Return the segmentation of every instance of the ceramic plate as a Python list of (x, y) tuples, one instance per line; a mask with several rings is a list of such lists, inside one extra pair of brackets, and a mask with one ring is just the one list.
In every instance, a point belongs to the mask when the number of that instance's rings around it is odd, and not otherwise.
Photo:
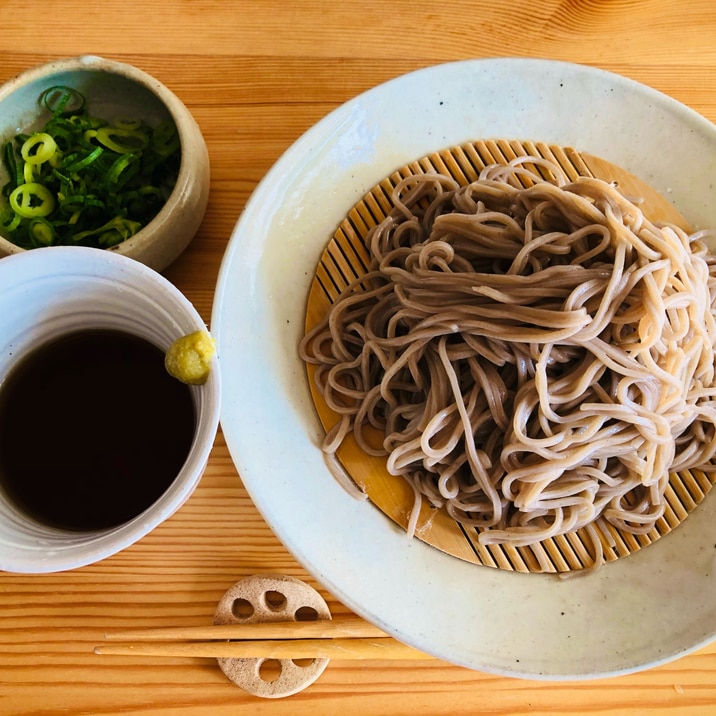
[(444, 660), (481, 671), (531, 678), (559, 679), (599, 677), (635, 671), (670, 660), (706, 644), (716, 636), (716, 497), (708, 497), (675, 531), (648, 547), (588, 575), (565, 580), (547, 575), (514, 573), (467, 563), (411, 539), (369, 502), (353, 499), (335, 482), (324, 462), (319, 445), (323, 436), (296, 347), (302, 335), (307, 294), (321, 253), (349, 209), (390, 171), (431, 152), (472, 140), (502, 137), (572, 146), (625, 167), (666, 195), (696, 227), (716, 226), (716, 204), (710, 184), (716, 162), (716, 128), (703, 117), (666, 96), (620, 76), (582, 66), (527, 58), (456, 62), (421, 70), (377, 87), (338, 108), (302, 136), (273, 167), (254, 192), (234, 230), (220, 271), (211, 326), (217, 339), (223, 386), (222, 427), (234, 462), (257, 508), (294, 557), (327, 589), (351, 609), (403, 641)]

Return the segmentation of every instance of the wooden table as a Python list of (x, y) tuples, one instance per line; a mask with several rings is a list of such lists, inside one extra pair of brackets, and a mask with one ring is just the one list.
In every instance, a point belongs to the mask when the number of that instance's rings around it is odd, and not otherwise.
[[(256, 183), (294, 140), (333, 108), (372, 86), (409, 71), (443, 61), (476, 57), (520, 55), (567, 60), (612, 70), (663, 91), (716, 122), (716, 6), (712, 0), (603, 0), (435, 1), (273, 0), (151, 0), (104, 3), (47, 0), (43, 3), (1, 3), (0, 82), (34, 65), (58, 57), (90, 53), (132, 63), (161, 79), (189, 106), (206, 135), (212, 166), (211, 196), (206, 217), (191, 247), (165, 274), (184, 291), (208, 322), (220, 261), (234, 225)], [(295, 697), (270, 701), (251, 697), (228, 681), (213, 661), (96, 656), (92, 650), (107, 630), (118, 628), (209, 624), (218, 599), (234, 582), (248, 575), (270, 572), (298, 576), (319, 589), (336, 615), (347, 612), (288, 553), (254, 508), (219, 434), (203, 480), (187, 504), (158, 529), (121, 554), (90, 567), (48, 576), (0, 575), (0, 714), (183, 714), (215, 716), (240, 713), (313, 714), (520, 714), (524, 713), (661, 714), (716, 714), (716, 643), (670, 664), (638, 674), (605, 680), (558, 683), (532, 682), (482, 674), (434, 660), (419, 662), (333, 662), (315, 684)]]

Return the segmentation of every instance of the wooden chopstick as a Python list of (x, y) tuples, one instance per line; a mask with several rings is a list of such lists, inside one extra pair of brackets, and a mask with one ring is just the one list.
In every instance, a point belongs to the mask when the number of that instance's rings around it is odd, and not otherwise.
[(284, 639), (376, 638), (388, 637), (386, 633), (359, 617), (348, 616), (329, 620), (273, 622), (187, 627), (152, 628), (136, 630), (122, 630), (104, 633), (105, 639), (115, 641), (164, 641), (197, 640), (204, 641), (234, 639), (261, 639), (265, 640)]
[(379, 638), (328, 638), (306, 639), (191, 642), (144, 642), (133, 644), (118, 644), (114, 643), (95, 647), (95, 653), (104, 655), (180, 657), (291, 659), (328, 658), (351, 660), (380, 659), (396, 660), (401, 659), (414, 660), (431, 658), (426, 654), (387, 636)]
[(153, 628), (136, 630), (121, 630), (105, 633), (105, 639), (113, 642), (122, 641), (131, 643), (111, 643), (95, 647), (94, 653), (106, 655), (180, 657), (306, 659), (311, 658), (330, 658), (354, 660), (369, 659), (426, 659), (428, 655), (404, 644), (359, 617), (347, 616), (331, 620), (274, 622), (187, 627)]

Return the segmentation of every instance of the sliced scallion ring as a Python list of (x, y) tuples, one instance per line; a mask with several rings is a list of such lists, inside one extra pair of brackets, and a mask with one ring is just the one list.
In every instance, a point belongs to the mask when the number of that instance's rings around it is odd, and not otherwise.
[(48, 111), (55, 115), (68, 114), (79, 114), (84, 110), (86, 103), (86, 99), (84, 95), (76, 89), (62, 85), (56, 85), (45, 90), (40, 96), (40, 103), (45, 106)]
[(135, 119), (120, 119), (113, 122), (114, 127), (125, 130), (134, 131), (139, 130), (142, 126), (141, 120)]
[(54, 156), (57, 151), (57, 145), (53, 137), (45, 132), (39, 132), (31, 135), (23, 144), (21, 148), (21, 155), (26, 164), (38, 165), (48, 161)]
[(51, 213), (55, 205), (55, 200), (51, 192), (44, 185), (34, 182), (19, 185), (9, 196), (10, 205), (17, 215), (23, 218), (28, 218), (45, 217)]
[(115, 152), (122, 154), (135, 152), (145, 148), (149, 143), (149, 139), (146, 132), (138, 130), (130, 130), (112, 126), (99, 127), (96, 131), (96, 138), (101, 144)]
[(116, 190), (122, 187), (139, 171), (140, 165), (139, 157), (134, 154), (128, 153), (120, 156), (109, 169), (107, 176), (107, 184), (110, 190)]
[(49, 246), (53, 244), (55, 236), (55, 230), (52, 224), (44, 218), (39, 217), (31, 220), (28, 225), (28, 233), (33, 242), (39, 246)]

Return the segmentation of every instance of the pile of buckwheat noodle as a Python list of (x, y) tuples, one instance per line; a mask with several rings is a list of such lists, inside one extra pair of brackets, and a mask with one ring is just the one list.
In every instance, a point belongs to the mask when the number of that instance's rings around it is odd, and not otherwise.
[[(372, 260), (368, 272), (343, 291), (324, 320), (305, 336), (299, 349), (303, 360), (316, 364), (315, 382), (325, 401), (341, 418), (325, 438), (324, 449), (332, 457), (349, 431), (366, 454), (386, 455), (388, 472), (405, 479), (416, 492), (408, 533), (413, 535), (422, 496), (463, 525), (477, 527), (480, 543), (525, 546), (582, 528), (592, 537), (597, 562), (604, 556), (594, 526), (604, 520), (627, 533), (647, 533), (664, 512), (669, 472), (697, 467), (710, 471), (716, 448), (716, 378), (714, 370), (716, 272), (702, 233), (689, 235), (676, 226), (654, 224), (612, 184), (587, 177), (570, 182), (558, 167), (538, 157), (522, 157), (506, 166), (487, 166), (476, 181), (462, 188), (450, 177), (432, 173), (405, 178), (393, 191), (394, 210), (365, 239)], [(524, 188), (519, 176), (537, 177), (524, 164), (540, 165), (546, 178)], [(382, 445), (369, 438), (367, 425), (380, 433)]]

